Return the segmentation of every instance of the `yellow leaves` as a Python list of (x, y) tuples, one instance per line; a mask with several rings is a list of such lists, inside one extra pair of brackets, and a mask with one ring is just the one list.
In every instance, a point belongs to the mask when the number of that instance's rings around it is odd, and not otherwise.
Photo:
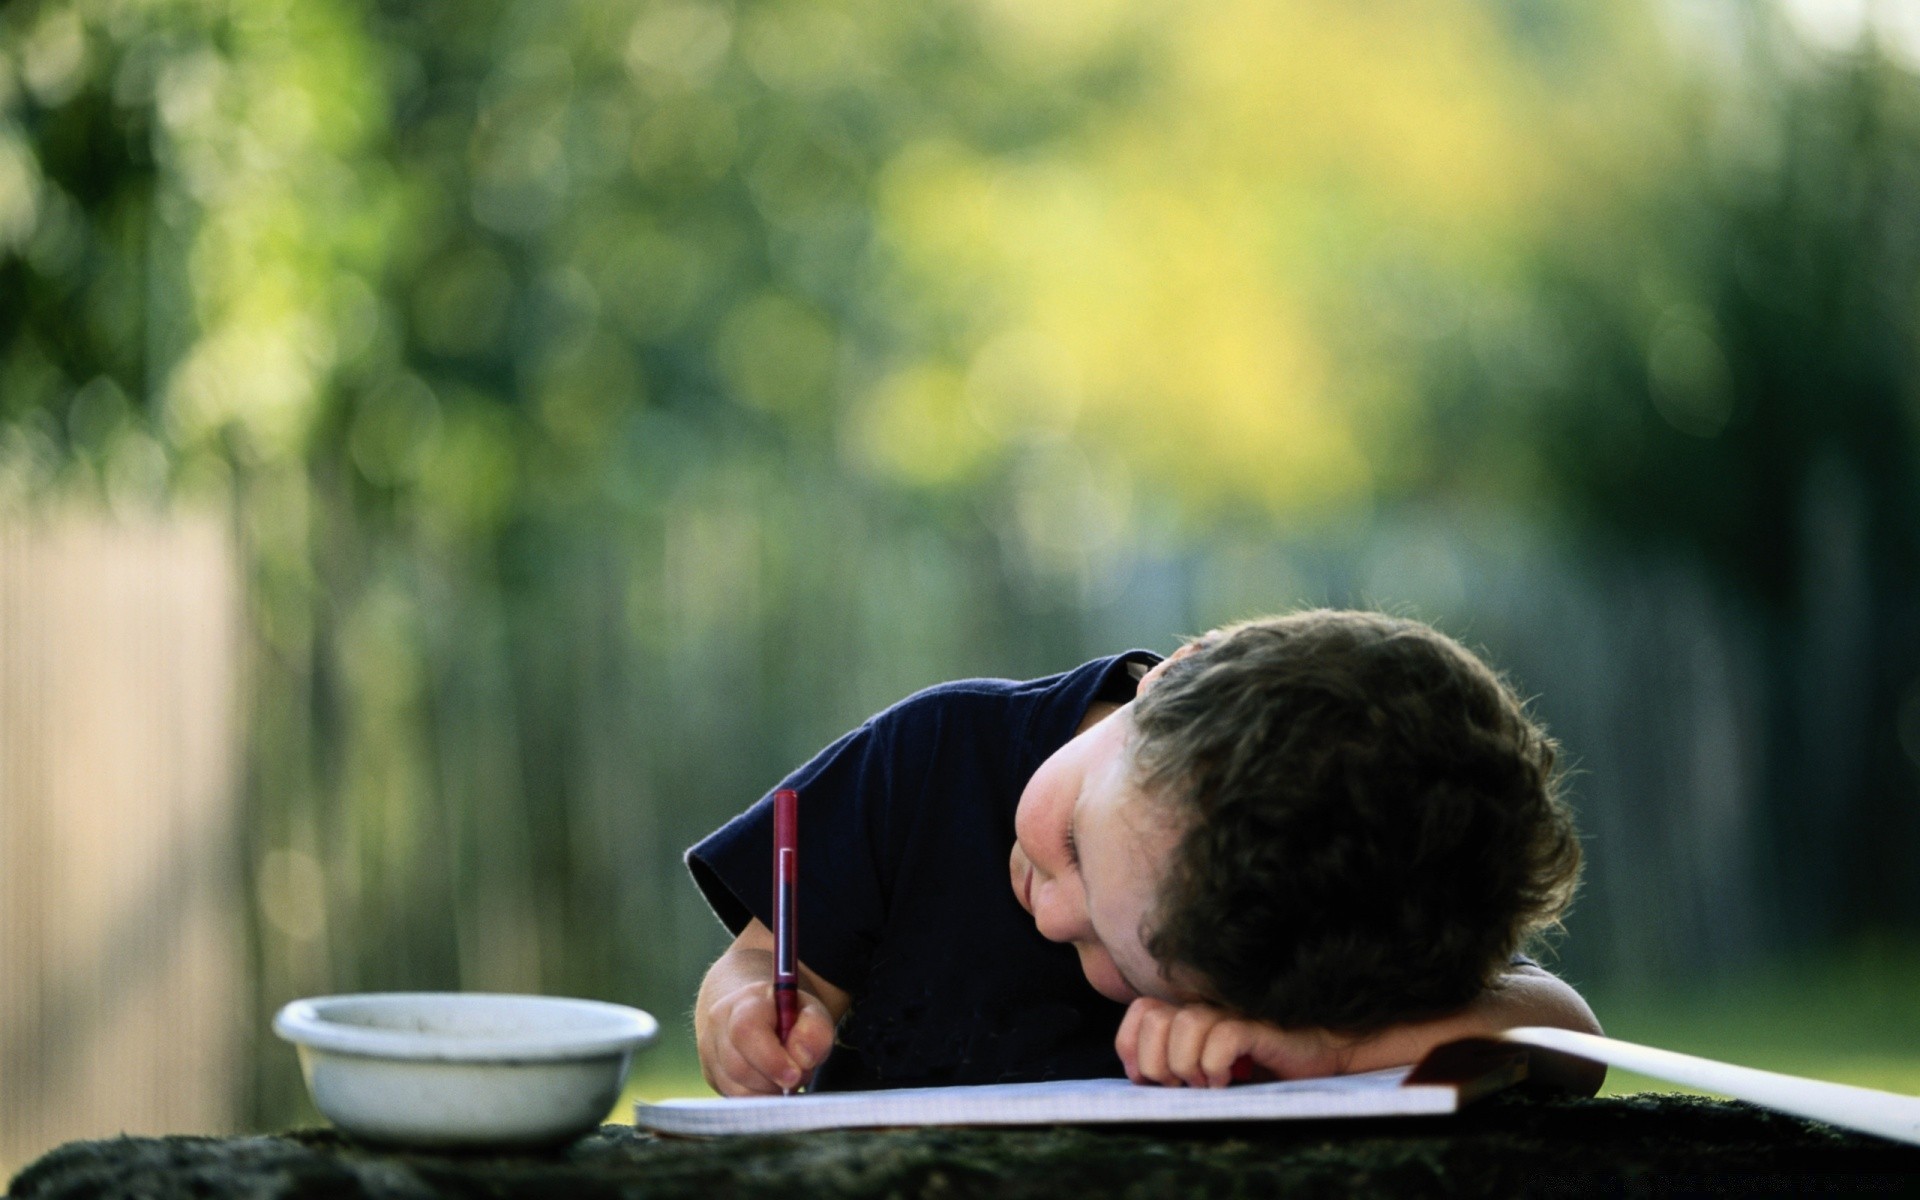
[[(1194, 6), (1155, 0), (963, 0), (925, 11), (874, 0), (658, 0), (506, 25), (520, 33), (462, 51), (477, 71), (470, 129), (452, 108), (412, 133), (441, 157), (388, 163), (373, 129), (442, 85), (423, 61), (381, 71), (384, 48), (337, 3), (257, 0), (227, 40), (172, 48), (151, 74), (169, 183), (186, 194), (194, 308), (172, 394), (188, 442), (237, 423), (268, 454), (296, 454), (335, 377), (360, 387), (419, 350), (444, 399), (440, 365), (513, 372), (486, 385), (516, 394), (529, 434), (567, 452), (597, 445), (645, 386), (697, 404), (710, 386), (797, 429), (830, 437), (873, 470), (934, 487), (979, 480), (1042, 445), (1070, 441), (1156, 498), (1171, 493), (1197, 512), (1239, 507), (1298, 522), (1366, 505), (1379, 480), (1404, 476), (1424, 344), (1468, 328), (1467, 295), (1489, 293), (1593, 186), (1564, 135), (1595, 86), (1588, 63), (1643, 31), (1640, 17), (1574, 15), (1581, 53), (1551, 61), (1518, 39), (1517, 18), (1479, 0), (1229, 0)], [(563, 262), (592, 299), (561, 333), (520, 302)], [(0, 243), (37, 223), (33, 182), (0, 142)], [(347, 328), (334, 281), (349, 272), (385, 289)], [(1662, 369), (1682, 382), (1698, 363), (1679, 347)]]
[(1025, 329), (1008, 332), (988, 342), (970, 361), (964, 386), (969, 410), (977, 422), (1001, 441), (1011, 441), (1024, 435), (1059, 436), (1071, 430), (1084, 400), (1084, 382), (1077, 363), (1067, 349), (1051, 339)]
[(975, 0), (981, 26), (996, 56), (1035, 73), (1065, 74), (1112, 46), (1123, 35), (1134, 27), (1142, 10), (1151, 7), (1132, 0), (1057, 0), (1051, 3), (1032, 3), (1027, 0)]
[(1242, 0), (1197, 8), (1172, 28), (1173, 102), (1159, 109), (1171, 121), (1200, 122), (1200, 129), (1162, 131), (1163, 140), (1185, 141), (1212, 152), (1199, 165), (1218, 170), (1225, 155), (1241, 156), (1240, 176), (1256, 186), (1301, 190), (1363, 205), (1368, 213), (1440, 232), (1471, 229), (1524, 214), (1553, 152), (1534, 123), (1537, 89), (1525, 74), (1516, 49), (1492, 23), (1493, 7), (1468, 0), (1410, 0), (1366, 5), (1278, 4)]
[(995, 190), (994, 164), (950, 140), (931, 139), (910, 143), (885, 166), (876, 185), (875, 219), (882, 241), (913, 277), (909, 286), (939, 301), (956, 292), (963, 294), (973, 287), (1001, 283), (1000, 264), (993, 259), (996, 244), (1006, 230), (1006, 206)]
[[(1117, 453), (1133, 474), (1203, 510), (1250, 505), (1278, 518), (1315, 519), (1364, 505), (1397, 448), (1394, 431), (1418, 397), (1404, 314), (1380, 313), (1373, 290), (1381, 261), (1403, 257), (1447, 286), (1467, 290), (1500, 276), (1553, 226), (1552, 203), (1568, 166), (1557, 154), (1551, 111), (1579, 97), (1558, 96), (1488, 6), (1465, 0), (1408, 0), (1359, 6), (1242, 0), (1180, 7), (1098, 0), (1091, 40), (1128, 28), (1143, 30), (1150, 80), (1136, 101), (1097, 112), (1087, 131), (1016, 154), (991, 155), (933, 139), (908, 145), (881, 174), (877, 225), (929, 327), (964, 330), (958, 361), (1013, 333), (1053, 347), (1075, 383), (1074, 434), (1099, 453)], [(960, 468), (963, 453), (903, 456), (893, 465), (911, 479)], [(941, 369), (924, 366), (894, 407), (928, 409)], [(1047, 26), (1054, 17), (983, 0), (983, 21)], [(1016, 443), (1026, 422), (1002, 405), (997, 440)]]
[[(1044, 348), (1045, 372), (1072, 383), (1052, 388), (1053, 402), (1024, 415), (1018, 405), (988, 398), (974, 408), (1011, 435), (1027, 425), (1059, 425), (1062, 402), (1084, 438), (1119, 450), (1142, 476), (1197, 496), (1222, 486), (1284, 509), (1347, 502), (1367, 477), (1340, 417), (1321, 403), (1329, 366), (1300, 296), (1272, 271), (1274, 230), (1257, 205), (1225, 183), (1209, 192), (1191, 177), (1177, 181), (1059, 164), (1008, 164), (968, 157), (951, 147), (921, 146), (889, 170), (881, 204), (902, 252), (927, 285), (975, 313), (1008, 310), (1007, 326), (983, 338), (988, 348), (1021, 336)], [(928, 478), (926, 455), (881, 459), (911, 478)], [(965, 457), (953, 452), (938, 475), (958, 469)], [(1136, 158), (1124, 144), (1117, 159)]]
[(1068, 228), (1055, 237), (1038, 228), (1022, 244), (1024, 254), (1039, 267), (1027, 282), (1024, 306), (1033, 329), (1065, 350), (1084, 383), (1083, 436), (1119, 450), (1141, 476), (1210, 506), (1216, 489), (1239, 493), (1267, 507), (1298, 511), (1349, 502), (1366, 481), (1340, 413), (1327, 403), (1327, 355), (1303, 308), (1308, 299), (1270, 272), (1267, 227), (1251, 207), (1168, 186), (1147, 186), (1113, 207), (1104, 226), (1107, 243), (1092, 254)]
[(980, 463), (993, 442), (968, 409), (963, 378), (955, 371), (931, 365), (917, 365), (891, 375), (869, 395), (865, 409), (855, 415), (852, 433), (856, 451), (866, 462), (898, 478), (926, 487), (962, 482)]
[(1083, 391), (1077, 366), (1064, 347), (1032, 331), (1018, 330), (996, 337), (973, 356), (965, 371), (925, 362), (902, 367), (884, 378), (852, 413), (848, 442), (856, 457), (870, 468), (917, 485), (936, 487), (977, 483), (981, 472), (1005, 449), (1038, 443), (1057, 446), (1074, 427)]

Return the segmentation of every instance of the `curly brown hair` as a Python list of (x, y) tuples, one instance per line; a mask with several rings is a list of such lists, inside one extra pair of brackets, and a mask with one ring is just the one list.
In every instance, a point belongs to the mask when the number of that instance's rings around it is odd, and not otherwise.
[(1370, 613), (1318, 610), (1242, 623), (1207, 635), (1136, 702), (1132, 750), (1137, 784), (1171, 809), (1180, 837), (1143, 936), (1158, 962), (1197, 973), (1216, 1002), (1282, 1026), (1316, 1026), (1355, 1034), (1459, 1008), (1492, 982), (1526, 941), (1558, 921), (1575, 892), (1582, 856), (1554, 768), (1556, 746), (1497, 673), (1459, 644), (1423, 623)]

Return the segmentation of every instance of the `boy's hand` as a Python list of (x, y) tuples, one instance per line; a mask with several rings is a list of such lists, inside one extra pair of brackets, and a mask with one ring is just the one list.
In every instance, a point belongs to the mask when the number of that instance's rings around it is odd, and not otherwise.
[(716, 1091), (729, 1096), (776, 1094), (803, 1085), (832, 1049), (835, 1028), (852, 1006), (849, 994), (800, 963), (800, 1008), (785, 1046), (777, 1037), (777, 1010), (772, 990), (774, 937), (758, 919), (752, 920), (708, 970), (694, 1008), (696, 1042), (704, 1076)]
[(798, 1014), (785, 1046), (777, 1038), (777, 1010), (770, 982), (754, 982), (721, 996), (713, 1005), (703, 1028), (699, 1054), (708, 1082), (716, 1091), (728, 1096), (777, 1094), (798, 1088), (807, 1081), (832, 1048), (835, 1022), (821, 1000), (802, 989)]
[(1133, 1000), (1116, 1038), (1116, 1049), (1132, 1082), (1195, 1087), (1221, 1087), (1231, 1082), (1234, 1064), (1245, 1056), (1277, 1078), (1303, 1078), (1342, 1074), (1348, 1070), (1354, 1041), (1320, 1029), (1286, 1030), (1203, 1003), (1178, 1004), (1147, 998)]
[[(1537, 966), (1517, 966), (1463, 1009), (1448, 1015), (1390, 1026), (1367, 1036), (1340, 1035), (1323, 1029), (1284, 1030), (1207, 1004), (1174, 1004), (1145, 998), (1133, 1001), (1117, 1035), (1116, 1047), (1130, 1078), (1137, 1083), (1219, 1087), (1231, 1081), (1232, 1067), (1243, 1055), (1278, 1078), (1304, 1078), (1353, 1073), (1416, 1063), (1435, 1047), (1463, 1037), (1486, 1036), (1520, 1025), (1543, 1025), (1597, 1034), (1602, 1030), (1585, 1003), (1570, 986)], [(1537, 1050), (1530, 1055), (1530, 1083), (1583, 1095), (1595, 1095), (1605, 1076), (1605, 1067)]]

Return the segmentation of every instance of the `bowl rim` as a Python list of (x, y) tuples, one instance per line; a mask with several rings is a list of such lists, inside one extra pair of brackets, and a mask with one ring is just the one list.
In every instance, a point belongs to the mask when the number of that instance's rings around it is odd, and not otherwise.
[[(658, 1034), (658, 1022), (651, 1014), (636, 1008), (596, 1000), (526, 994), (467, 992), (370, 992), (313, 997), (292, 1001), (281, 1008), (272, 1021), (274, 1034), (298, 1047), (375, 1059), (491, 1064), (570, 1061), (630, 1052), (651, 1043)], [(329, 1005), (365, 1001), (394, 1001), (471, 1007), (497, 1001), (534, 1002), (559, 1009), (590, 1012), (609, 1019), (606, 1029), (539, 1031), (499, 1037), (465, 1037), (376, 1028), (331, 1020), (325, 1014)]]

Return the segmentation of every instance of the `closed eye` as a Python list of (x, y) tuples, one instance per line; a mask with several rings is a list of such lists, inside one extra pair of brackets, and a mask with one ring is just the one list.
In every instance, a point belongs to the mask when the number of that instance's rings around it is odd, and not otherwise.
[(1073, 869), (1078, 870), (1080, 865), (1073, 824), (1070, 822), (1065, 831), (1064, 849), (1068, 863)]

